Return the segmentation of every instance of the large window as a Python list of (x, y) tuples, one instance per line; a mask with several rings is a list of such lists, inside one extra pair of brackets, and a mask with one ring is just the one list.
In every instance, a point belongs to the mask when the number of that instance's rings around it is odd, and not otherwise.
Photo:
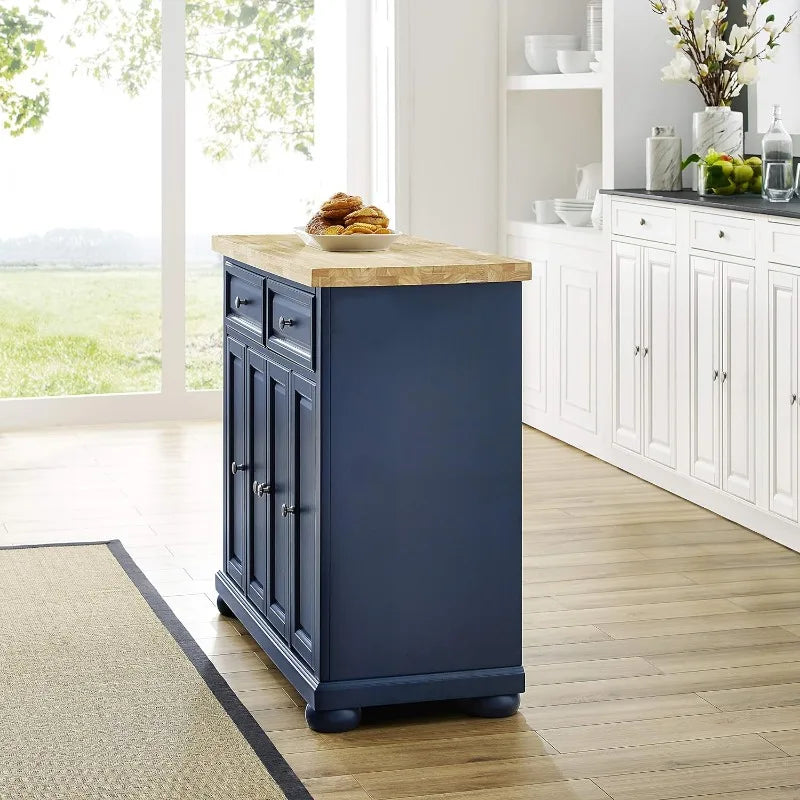
[[(92, 409), (125, 408), (123, 414), (101, 413), (98, 418), (168, 417), (217, 408), (221, 377), (221, 278), (219, 257), (210, 250), (211, 234), (284, 232), (303, 222), (328, 187), (315, 157), (314, 48), (314, 0), (17, 0), (18, 11), (0, 3), (0, 126), (0, 157), (3, 190), (0, 194), (0, 399), (0, 424), (21, 419), (29, 398), (53, 398), (42, 420), (59, 421), (59, 397), (69, 401), (69, 420), (78, 419), (75, 396), (84, 396)], [(354, 6), (338, 1), (343, 16)], [(149, 411), (130, 413), (144, 403)]]

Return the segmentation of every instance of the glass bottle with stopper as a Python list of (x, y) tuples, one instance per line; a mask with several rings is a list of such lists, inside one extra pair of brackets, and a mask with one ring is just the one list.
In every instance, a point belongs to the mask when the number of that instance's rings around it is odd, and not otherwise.
[(763, 172), (763, 197), (772, 202), (788, 202), (792, 197), (794, 192), (793, 181), (793, 141), (783, 124), (781, 106), (776, 104), (773, 108), (773, 121), (763, 139), (762, 150)]

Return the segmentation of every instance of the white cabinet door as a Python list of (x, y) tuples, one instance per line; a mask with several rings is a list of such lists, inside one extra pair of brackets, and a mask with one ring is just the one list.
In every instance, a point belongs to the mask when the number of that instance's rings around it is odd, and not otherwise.
[(577, 426), (593, 434), (597, 432), (597, 271), (563, 262), (559, 265), (560, 325), (559, 362), (559, 415), (562, 420)]
[(643, 250), (643, 335), (642, 340), (643, 388), (643, 410), (644, 455), (665, 466), (674, 468), (676, 464), (676, 390), (675, 386), (676, 298), (675, 254), (667, 251), (648, 248)]
[(691, 383), (690, 440), (690, 463), (691, 473), (695, 478), (720, 487), (720, 375), (719, 354), (720, 318), (719, 263), (710, 259), (691, 257), (690, 340), (691, 344), (690, 361)]
[(755, 271), (753, 267), (722, 263), (723, 330), (721, 379), (722, 383), (722, 488), (729, 493), (749, 502), (755, 502), (755, 383), (756, 377), (755, 354)]
[(642, 451), (641, 398), (642, 329), (641, 320), (641, 270), (642, 248), (630, 244), (614, 242), (612, 253), (612, 315), (613, 337), (613, 433), (614, 443), (638, 453)]
[(543, 412), (547, 411), (547, 335), (547, 306), (546, 302), (547, 262), (542, 260), (532, 260), (532, 278), (523, 285), (523, 404)]
[(798, 404), (797, 397), (798, 345), (798, 279), (789, 273), (773, 270), (769, 274), (769, 351), (770, 390), (769, 411), (769, 481), (770, 511), (794, 521), (798, 521)]

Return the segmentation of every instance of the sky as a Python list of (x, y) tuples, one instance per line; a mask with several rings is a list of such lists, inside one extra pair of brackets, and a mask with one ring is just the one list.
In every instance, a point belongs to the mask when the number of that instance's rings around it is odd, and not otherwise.
[[(0, 239), (42, 233), (55, 228), (96, 228), (125, 231), (142, 236), (160, 236), (160, 124), (160, 80), (158, 76), (142, 96), (132, 99), (113, 83), (101, 84), (91, 78), (71, 74), (77, 52), (59, 45), (55, 33), (50, 44), (52, 56), (49, 66), (52, 106), (42, 129), (14, 139), (0, 130)], [(217, 233), (262, 233), (288, 230), (306, 222), (306, 199), (317, 195), (318, 176), (313, 163), (298, 154), (279, 154), (268, 164), (250, 164), (246, 153), (230, 162), (214, 163), (201, 152), (207, 128), (204, 98), (194, 95), (187, 104), (187, 236)], [(48, 4), (58, 13), (60, 2)]]

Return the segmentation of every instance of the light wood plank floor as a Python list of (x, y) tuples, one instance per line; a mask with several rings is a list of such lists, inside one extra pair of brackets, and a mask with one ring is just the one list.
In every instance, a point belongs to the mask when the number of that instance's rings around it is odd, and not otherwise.
[(391, 709), (370, 713), (359, 730), (342, 736), (315, 735), (306, 729), (299, 697), (237, 624), (220, 618), (215, 610), (212, 577), (220, 562), (220, 426), (195, 424), (107, 427), (15, 433), (0, 436), (0, 544), (120, 538), (317, 798), (327, 800), (422, 798), (429, 800), (599, 800), (663, 800), (695, 796), (711, 800), (798, 800), (800, 796), (800, 557), (750, 532), (536, 432), (525, 429), (524, 638), (528, 688), (520, 715), (497, 721), (467, 719), (449, 709)]

